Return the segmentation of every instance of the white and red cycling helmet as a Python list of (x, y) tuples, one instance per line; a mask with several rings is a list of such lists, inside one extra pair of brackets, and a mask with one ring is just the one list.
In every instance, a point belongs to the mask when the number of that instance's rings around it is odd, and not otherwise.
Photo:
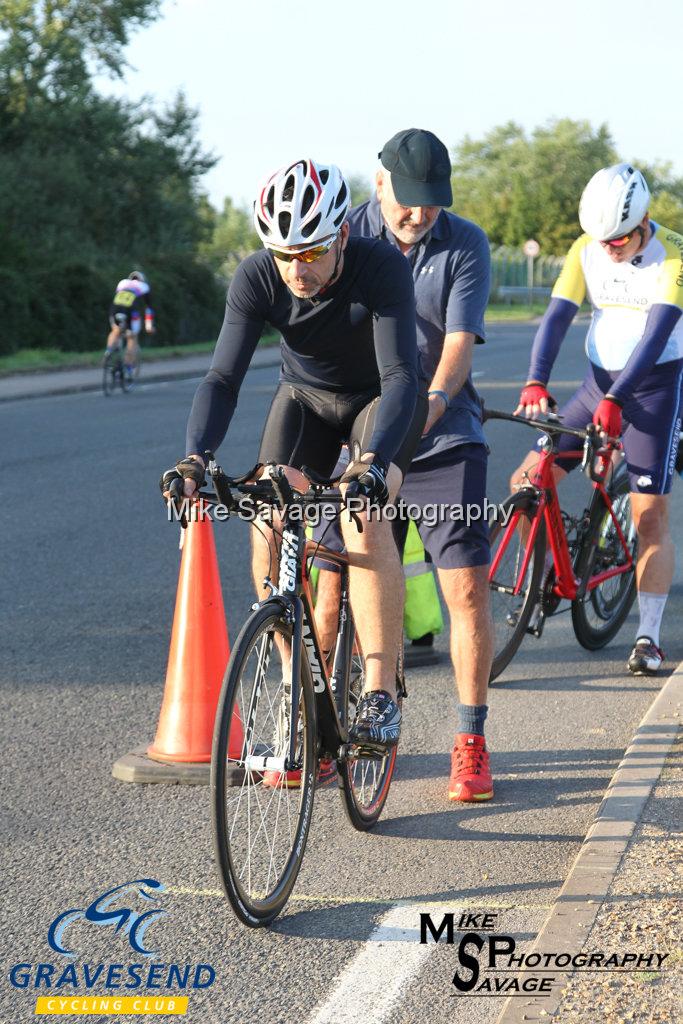
[(582, 229), (593, 238), (600, 241), (607, 241), (627, 234), (639, 224), (648, 210), (650, 199), (650, 193), (642, 173), (629, 164), (624, 162), (600, 170), (594, 174), (585, 188), (580, 201), (579, 218)]
[(257, 233), (266, 248), (284, 248), (312, 245), (337, 234), (346, 217), (350, 203), (350, 191), (338, 166), (321, 164), (307, 158), (279, 169), (269, 176), (261, 188), (254, 206), (254, 222)]

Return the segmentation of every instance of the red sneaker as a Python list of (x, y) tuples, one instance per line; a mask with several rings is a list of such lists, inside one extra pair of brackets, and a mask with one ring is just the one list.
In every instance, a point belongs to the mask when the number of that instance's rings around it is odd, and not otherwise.
[(493, 798), (493, 783), (489, 763), (489, 754), (486, 748), (484, 736), (460, 733), (455, 736), (454, 747), (451, 756), (451, 771), (448, 796), (451, 801), (485, 801)]
[[(301, 770), (291, 770), (286, 773), (271, 769), (264, 772), (263, 779), (263, 785), (268, 788), (274, 788), (299, 789), (301, 784)], [(317, 785), (320, 786), (332, 780), (336, 774), (336, 766), (334, 761), (330, 759), (322, 759), (319, 763)]]

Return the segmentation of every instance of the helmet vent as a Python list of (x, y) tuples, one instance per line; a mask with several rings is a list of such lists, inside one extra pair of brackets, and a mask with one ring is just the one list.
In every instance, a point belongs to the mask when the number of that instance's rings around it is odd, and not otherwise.
[(286, 181), (282, 191), (282, 200), (285, 202), (290, 202), (293, 200), (296, 184), (296, 180), (294, 176), (290, 176)]
[(278, 220), (278, 224), (280, 233), (284, 238), (288, 234), (291, 222), (291, 214), (286, 211), (279, 213)]
[(271, 187), (268, 192), (268, 194), (264, 205), (271, 219), (274, 215), (274, 187)]
[(324, 169), (320, 169), (319, 174), (319, 178), (322, 185), (326, 184), (329, 178), (329, 170), (325, 168)]
[(315, 193), (312, 186), (308, 185), (305, 190), (302, 200), (301, 207), (301, 211), (302, 215), (306, 215), (312, 206), (315, 200)]
[(318, 226), (320, 222), (321, 218), (321, 214), (319, 212), (308, 224), (302, 227), (301, 232), (304, 237), (308, 238), (314, 233)]
[(347, 187), (345, 182), (343, 182), (338, 194), (336, 200), (335, 206), (337, 209), (343, 205), (346, 201), (348, 193)]
[(258, 223), (262, 232), (264, 236), (268, 237), (270, 234), (270, 227), (265, 223), (261, 217), (257, 215)]

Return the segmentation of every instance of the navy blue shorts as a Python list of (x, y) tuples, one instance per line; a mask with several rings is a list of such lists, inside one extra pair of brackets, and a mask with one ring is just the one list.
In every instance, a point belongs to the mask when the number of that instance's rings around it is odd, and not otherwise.
[[(671, 490), (681, 427), (681, 387), (683, 376), (683, 359), (656, 365), (624, 404), (622, 440), (629, 474), (631, 491), (636, 493), (665, 494)], [(581, 386), (562, 409), (563, 423), (568, 426), (583, 429), (590, 423), (597, 405), (609, 390), (618, 374), (608, 372), (592, 364)], [(558, 444), (560, 452), (577, 451), (581, 441), (564, 434)], [(555, 461), (558, 466), (566, 471), (572, 470), (579, 463), (577, 459), (560, 457)]]
[[(480, 444), (465, 444), (412, 463), (400, 491), (399, 500), (415, 520), (425, 548), (434, 564), (442, 570), (488, 565), (490, 560), (489, 535), (485, 508), (487, 461), (487, 448)], [(339, 525), (335, 522), (314, 528), (314, 539), (320, 540), (324, 533), (323, 544), (335, 551), (344, 550)], [(402, 552), (408, 527), (408, 517), (404, 514), (393, 522), (398, 549)], [(333, 565), (317, 558), (314, 563), (321, 568), (333, 569)]]

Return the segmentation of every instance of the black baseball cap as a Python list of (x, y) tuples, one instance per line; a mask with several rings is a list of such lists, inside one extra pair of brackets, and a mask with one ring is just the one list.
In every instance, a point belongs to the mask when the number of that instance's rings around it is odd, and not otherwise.
[(378, 155), (384, 168), (390, 172), (392, 186), (397, 202), (406, 207), (429, 206), (449, 207), (453, 201), (451, 185), (451, 163), (447, 148), (434, 134), (426, 130), (412, 128), (396, 133), (385, 145)]

